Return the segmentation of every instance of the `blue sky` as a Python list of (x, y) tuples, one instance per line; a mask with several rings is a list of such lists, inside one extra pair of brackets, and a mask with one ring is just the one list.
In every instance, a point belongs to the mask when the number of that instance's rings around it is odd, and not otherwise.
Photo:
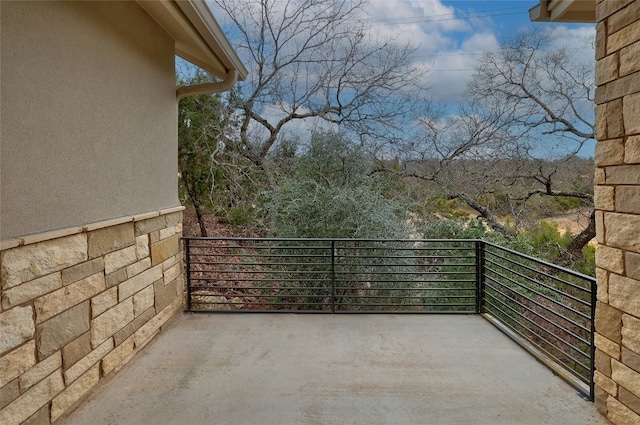
[(530, 22), (528, 10), (538, 3), (534, 0), (499, 1), (417, 0), (368, 0), (369, 5), (368, 10), (372, 26), (378, 31), (410, 40), (419, 46), (416, 56), (416, 61), (425, 64), (430, 70), (434, 99), (446, 103), (455, 104), (460, 101), (460, 92), (470, 77), (473, 69), (483, 53), (496, 48), (501, 40), (512, 36), (525, 27), (540, 26), (548, 26), (553, 32), (558, 44), (575, 49), (578, 56), (595, 64), (592, 45), (595, 35), (595, 24), (582, 25), (570, 24), (546, 24)]
[[(592, 63), (595, 70), (595, 24), (554, 24), (530, 22), (528, 10), (539, 3), (535, 0), (494, 0), (490, 1), (432, 0), (367, 0), (371, 24), (376, 31), (409, 40), (418, 46), (414, 59), (429, 69), (428, 83), (431, 88), (430, 94), (435, 102), (445, 106), (453, 114), (462, 100), (462, 91), (469, 80), (478, 61), (485, 52), (496, 49), (503, 39), (512, 37), (520, 30), (533, 27), (542, 27), (550, 29), (555, 44), (572, 50), (578, 60), (587, 64)], [(587, 157), (593, 156), (595, 141), (584, 146), (580, 154)]]
[[(529, 27), (549, 27), (557, 45), (573, 49), (580, 60), (595, 65), (594, 53), (595, 24), (547, 24), (530, 22), (528, 10), (538, 4), (538, 0), (463, 0), (364, 0), (366, 14), (372, 30), (378, 35), (393, 37), (400, 42), (410, 42), (415, 45), (414, 62), (429, 70), (426, 83), (431, 87), (429, 94), (434, 102), (444, 106), (451, 113), (455, 113), (458, 104), (462, 102), (462, 92), (479, 60), (484, 53), (498, 48), (500, 41), (516, 34), (519, 30)], [(593, 144), (581, 152), (585, 156), (593, 156)], [(224, 28), (226, 23), (223, 12), (215, 14)], [(305, 123), (299, 123), (294, 131), (304, 131)], [(217, 5), (209, 1), (215, 13)]]

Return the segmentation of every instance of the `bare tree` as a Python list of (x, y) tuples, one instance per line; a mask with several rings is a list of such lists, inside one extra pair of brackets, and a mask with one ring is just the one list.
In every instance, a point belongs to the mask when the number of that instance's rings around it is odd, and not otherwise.
[(496, 201), (503, 211), (510, 208), (516, 219), (526, 213), (527, 203), (539, 196), (578, 198), (588, 211), (589, 224), (572, 242), (560, 259), (561, 263), (568, 264), (581, 257), (581, 249), (595, 236), (592, 185), (577, 183), (561, 176), (574, 164), (573, 159), (586, 142), (594, 138), (593, 98), (594, 90), (593, 64), (582, 64), (570, 49), (554, 46), (549, 32), (531, 29), (503, 42), (498, 50), (484, 55), (465, 93), (466, 103), (457, 115), (424, 118), (421, 122), (421, 137), (403, 150), (406, 175), (433, 183), (442, 196), (451, 199), (460, 199), (484, 217), (489, 225), (507, 235), (512, 234), (514, 229), (501, 225), (495, 217)]
[(400, 45), (394, 40), (375, 37), (363, 18), (363, 0), (215, 0), (237, 29), (230, 33), (236, 48), (250, 70), (249, 78), (232, 93), (229, 106), (239, 115), (239, 125), (234, 138), (225, 143), (235, 143), (238, 151), (262, 168), (265, 159), (282, 136), (285, 126), (294, 121), (309, 119), (329, 123), (366, 140), (383, 139), (387, 141), (398, 137), (415, 109), (411, 106), (422, 99), (422, 89), (420, 85), (424, 72), (411, 66), (410, 57), (414, 49), (411, 45)]

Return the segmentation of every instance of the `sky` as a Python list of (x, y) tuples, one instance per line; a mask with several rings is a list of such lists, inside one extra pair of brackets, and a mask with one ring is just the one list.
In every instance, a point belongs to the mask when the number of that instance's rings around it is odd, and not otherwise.
[(425, 64), (429, 69), (429, 76), (434, 100), (448, 104), (457, 104), (461, 99), (460, 92), (469, 79), (478, 60), (484, 52), (496, 49), (502, 39), (511, 37), (523, 28), (547, 25), (553, 32), (557, 43), (576, 50), (578, 56), (595, 64), (593, 45), (595, 37), (595, 24), (580, 25), (574, 24), (548, 24), (534, 23), (529, 20), (528, 10), (539, 2), (532, 0), (453, 1), (439, 0), (368, 0), (369, 6), (367, 10), (370, 15), (372, 27), (377, 31), (410, 40), (419, 46), (414, 56), (416, 61)]
[[(514, 36), (519, 30), (535, 27), (548, 27), (558, 46), (570, 48), (581, 61), (595, 65), (595, 24), (548, 24), (530, 22), (528, 10), (538, 4), (536, 0), (365, 0), (365, 12), (372, 29), (377, 35), (394, 37), (400, 42), (410, 42), (418, 48), (413, 55), (414, 62), (429, 69), (426, 83), (430, 88), (429, 95), (433, 102), (445, 107), (450, 113), (455, 113), (458, 105), (463, 101), (462, 92), (479, 60), (484, 53), (498, 48), (501, 40)], [(307, 132), (315, 124), (298, 122), (289, 126), (293, 133)], [(216, 13), (216, 5), (210, 1), (213, 10), (225, 29), (223, 13)], [(593, 143), (582, 152), (583, 156), (593, 156)]]

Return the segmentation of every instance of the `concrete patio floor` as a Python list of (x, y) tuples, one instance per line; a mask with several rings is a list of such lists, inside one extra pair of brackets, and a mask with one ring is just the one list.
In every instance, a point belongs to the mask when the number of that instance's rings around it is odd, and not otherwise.
[(586, 425), (608, 424), (591, 403), (582, 399), (578, 393), (480, 316), (440, 315), (388, 315), (200, 314), (179, 316), (135, 359), (99, 388), (65, 421), (63, 425), (146, 424), (424, 424)]

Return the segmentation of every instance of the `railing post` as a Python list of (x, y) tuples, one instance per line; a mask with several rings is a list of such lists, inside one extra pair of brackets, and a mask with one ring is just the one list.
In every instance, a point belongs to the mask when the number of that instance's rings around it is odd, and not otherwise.
[(186, 301), (187, 305), (186, 311), (192, 311), (191, 282), (191, 275), (190, 252), (190, 239), (183, 239), (185, 246), (185, 259), (186, 273), (187, 295), (187, 299)]
[(484, 308), (485, 276), (484, 277), (485, 269), (484, 259), (485, 253), (485, 243), (481, 240), (475, 240), (476, 262), (476, 313), (480, 314), (484, 312)]
[(335, 314), (335, 240), (331, 240), (331, 291), (330, 302), (331, 312)]
[(589, 401), (594, 401), (595, 395), (595, 384), (594, 379), (595, 369), (595, 353), (596, 349), (595, 344), (595, 317), (597, 298), (597, 281), (591, 281), (591, 333), (590, 350), (590, 371), (589, 390), (590, 392), (589, 397)]

